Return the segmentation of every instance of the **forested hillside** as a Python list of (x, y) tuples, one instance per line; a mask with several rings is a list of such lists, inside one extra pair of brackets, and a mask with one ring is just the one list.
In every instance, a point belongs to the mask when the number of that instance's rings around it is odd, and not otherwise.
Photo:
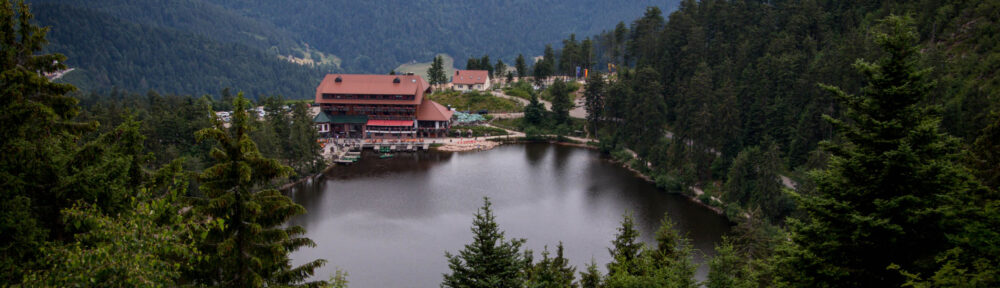
[(343, 67), (351, 72), (386, 73), (400, 64), (412, 61), (423, 62), (429, 61), (438, 53), (445, 53), (459, 59), (486, 54), (511, 62), (518, 53), (549, 43), (573, 33), (580, 35), (592, 35), (624, 19), (631, 19), (640, 15), (645, 7), (656, 6), (671, 12), (676, 5), (676, 0), (612, 1), (566, 1), (562, 0), (522, 1), (328, 1), (204, 0), (235, 10), (251, 18), (268, 21), (297, 36), (300, 41), (343, 58)]
[(153, 27), (163, 27), (205, 36), (218, 41), (230, 43), (238, 43), (260, 49), (276, 49), (278, 53), (288, 54), (291, 49), (299, 48), (300, 44), (284, 30), (266, 22), (243, 16), (219, 6), (205, 1), (197, 0), (136, 1), (118, 0), (84, 1), (50, 0), (35, 0), (31, 3), (46, 4), (61, 4), (84, 8), (103, 13), (126, 21)]
[[(95, 89), (107, 91), (112, 86), (140, 93), (150, 89), (167, 93), (204, 94), (228, 87), (244, 91), (252, 98), (262, 94), (281, 94), (291, 98), (308, 98), (322, 74), (332, 71), (382, 74), (404, 63), (429, 61), (438, 53), (447, 53), (458, 59), (488, 54), (511, 63), (517, 53), (527, 51), (571, 34), (591, 35), (624, 19), (635, 18), (648, 6), (657, 6), (670, 11), (676, 4), (675, 0), (630, 1), (621, 3), (598, 1), (435, 2), (431, 1), (297, 1), (285, 2), (261, 1), (195, 0), (139, 1), (110, 0), (90, 1), (32, 0), (39, 24), (52, 27), (49, 50), (69, 56), (69, 67), (78, 68), (63, 80), (87, 90)], [(295, 67), (278, 58), (291, 56), (311, 65)]]
[[(588, 81), (586, 94), (590, 125), (605, 150), (653, 176), (660, 187), (697, 196), (704, 203), (722, 208), (731, 219), (757, 227), (735, 232), (709, 276), (708, 287), (901, 287), (989, 287), (997, 284), (996, 223), (1000, 222), (997, 191), (996, 128), (1000, 123), (1000, 91), (997, 30), (1000, 1), (773, 1), (767, 4), (754, 1), (685, 0), (669, 17), (654, 7), (629, 25), (620, 25), (594, 38), (596, 64), (574, 58), (559, 61), (600, 68), (610, 62), (619, 68), (605, 79), (595, 74)], [(550, 68), (557, 60), (547, 58), (541, 71), (566, 71)], [(798, 176), (798, 186), (782, 180), (782, 175)], [(574, 55), (585, 50), (565, 50), (554, 55)], [(637, 152), (638, 160), (625, 155), (625, 148)]]
[(179, 30), (135, 23), (100, 12), (66, 5), (36, 4), (32, 6), (36, 14), (37, 23), (51, 27), (47, 51), (62, 53), (68, 57), (66, 64), (75, 69), (61, 80), (87, 90), (109, 91), (112, 87), (139, 92), (150, 90), (192, 95), (215, 94), (223, 88), (233, 87), (253, 98), (262, 95), (284, 95), (290, 98), (308, 98), (313, 96), (315, 86), (324, 73), (323, 69), (297, 65), (280, 59), (264, 50), (234, 42), (225, 42)]

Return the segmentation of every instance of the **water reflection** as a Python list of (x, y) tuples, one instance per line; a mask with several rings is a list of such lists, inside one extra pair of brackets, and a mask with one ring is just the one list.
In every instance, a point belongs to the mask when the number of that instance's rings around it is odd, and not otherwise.
[[(303, 225), (319, 247), (300, 250), (292, 257), (303, 262), (319, 257), (329, 260), (328, 265), (318, 271), (316, 278), (324, 279), (337, 267), (347, 270), (353, 287), (436, 287), (447, 270), (444, 251), (456, 252), (473, 239), (469, 227), (483, 196), (492, 197), (499, 225), (510, 237), (527, 238), (527, 248), (540, 252), (545, 245), (553, 247), (560, 241), (564, 242), (567, 256), (580, 271), (593, 258), (602, 266), (610, 260), (607, 251), (623, 212), (633, 212), (644, 242), (652, 243), (654, 232), (665, 212), (673, 219), (681, 233), (690, 237), (695, 248), (710, 255), (712, 246), (728, 228), (728, 223), (722, 218), (680, 196), (666, 194), (589, 150), (544, 144), (504, 145), (491, 151), (470, 153), (433, 153), (399, 154), (393, 159), (366, 158), (356, 165), (334, 168), (324, 179), (298, 185), (292, 194), (293, 199), (307, 208), (310, 213), (292, 220), (296, 224)], [(697, 274), (703, 278), (706, 272), (703, 266)], [(700, 255), (695, 261), (702, 263)]]

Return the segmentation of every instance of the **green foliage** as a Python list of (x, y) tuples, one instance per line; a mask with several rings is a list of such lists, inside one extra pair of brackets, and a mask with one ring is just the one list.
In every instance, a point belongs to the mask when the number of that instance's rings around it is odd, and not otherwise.
[[(867, 78), (867, 84), (858, 95), (852, 95), (832, 86), (826, 86), (848, 108), (846, 114), (850, 122), (828, 118), (837, 128), (846, 143), (827, 146), (832, 155), (829, 169), (813, 173), (818, 195), (802, 197), (802, 208), (808, 214), (803, 220), (792, 222), (792, 246), (788, 249), (779, 269), (783, 280), (794, 286), (899, 286), (905, 283), (904, 276), (888, 271), (888, 267), (920, 275), (929, 275), (938, 269), (935, 258), (949, 250), (955, 244), (966, 244), (975, 238), (949, 243), (949, 238), (958, 234), (957, 223), (982, 222), (965, 218), (966, 205), (979, 206), (990, 202), (974, 201), (983, 194), (982, 189), (957, 162), (959, 141), (938, 130), (938, 121), (929, 108), (919, 105), (929, 92), (931, 83), (926, 77), (930, 71), (919, 67), (919, 50), (914, 44), (918, 38), (908, 17), (890, 16), (875, 31), (876, 41), (888, 54), (875, 62), (858, 61), (855, 66)], [(976, 229), (982, 233), (996, 229)]]
[(542, 260), (534, 264), (529, 273), (529, 277), (525, 282), (525, 286), (529, 287), (550, 288), (574, 288), (579, 287), (574, 281), (576, 267), (569, 265), (569, 260), (563, 257), (563, 246), (561, 242), (557, 245), (556, 256), (552, 258), (549, 257), (550, 254), (546, 247), (541, 254)]
[[(133, 198), (129, 209), (125, 212), (112, 215), (105, 214), (92, 205), (80, 203), (62, 211), (64, 222), (71, 230), (82, 231), (74, 236), (75, 241), (67, 244), (54, 244), (44, 249), (46, 270), (36, 270), (24, 276), (24, 285), (29, 287), (38, 286), (63, 287), (73, 286), (102, 287), (124, 286), (139, 287), (163, 287), (178, 286), (182, 281), (182, 270), (196, 262), (201, 253), (194, 247), (198, 237), (192, 233), (200, 227), (189, 212), (180, 212), (185, 204), (180, 197), (187, 185), (186, 177), (182, 171), (179, 160), (157, 172), (158, 177), (149, 188), (144, 188), (138, 197)], [(163, 193), (158, 189), (167, 189)]]
[(476, 213), (472, 228), (473, 235), (473, 243), (467, 245), (456, 255), (446, 252), (450, 273), (444, 275), (442, 287), (521, 287), (525, 280), (522, 269), (530, 264), (530, 259), (526, 259), (520, 251), (525, 239), (506, 240), (503, 231), (498, 228), (492, 209), (492, 203), (484, 196), (484, 205)]
[(740, 204), (740, 207), (758, 208), (763, 212), (766, 219), (778, 223), (796, 206), (783, 190), (780, 177), (781, 163), (778, 148), (773, 144), (764, 149), (755, 146), (747, 148), (739, 153), (731, 166), (727, 175), (722, 198), (723, 202)]
[(615, 274), (633, 274), (637, 273), (637, 260), (644, 244), (638, 241), (639, 232), (635, 227), (634, 219), (630, 212), (622, 216), (621, 226), (617, 230), (615, 238), (612, 242), (612, 248), (608, 248), (612, 258), (612, 262), (607, 265), (609, 276)]
[(276, 190), (258, 188), (274, 179), (287, 176), (293, 170), (273, 160), (263, 157), (250, 137), (252, 129), (249, 113), (249, 103), (240, 93), (234, 102), (235, 109), (231, 128), (225, 128), (221, 121), (216, 121), (215, 127), (201, 130), (197, 134), (200, 141), (210, 140), (219, 143), (210, 153), (216, 162), (199, 176), (202, 191), (209, 197), (197, 208), (216, 223), (205, 230), (207, 237), (201, 244), (203, 250), (210, 260), (202, 263), (195, 273), (201, 283), (224, 286), (245, 287), (271, 285), (289, 285), (301, 282), (313, 273), (314, 269), (324, 264), (325, 260), (315, 260), (298, 267), (291, 267), (289, 253), (301, 247), (315, 245), (310, 239), (301, 237), (306, 231), (300, 226), (285, 226), (286, 222), (293, 216), (305, 213), (305, 209)]
[(597, 288), (602, 287), (601, 284), (602, 275), (595, 261), (592, 259), (591, 263), (588, 264), (586, 271), (580, 272), (580, 276), (579, 285), (582, 288)]
[(0, 160), (0, 233), (0, 281), (6, 285), (19, 283), (28, 270), (39, 268), (38, 260), (44, 256), (43, 248), (53, 241), (71, 239), (73, 231), (66, 228), (58, 212), (77, 204), (90, 205), (97, 211), (111, 215), (128, 210), (129, 197), (134, 197), (145, 177), (142, 167), (144, 156), (141, 152), (142, 135), (138, 133), (138, 123), (129, 119), (109, 133), (84, 138), (84, 134), (94, 130), (96, 123), (79, 123), (72, 120), (78, 114), (77, 100), (64, 94), (76, 88), (69, 85), (52, 83), (41, 74), (64, 69), (64, 56), (57, 54), (38, 54), (46, 43), (46, 29), (33, 25), (33, 16), (26, 3), (3, 1), (0, 5), (0, 40), (2, 47), (0, 79), (0, 148), (5, 154)]
[(448, 77), (445, 72), (443, 64), (444, 61), (442, 56), (438, 55), (434, 57), (432, 64), (428, 69), (427, 74), (428, 80), (431, 85), (440, 85), (448, 82)]
[(515, 68), (518, 77), (526, 77), (528, 76), (527, 65), (523, 56), (523, 54), (518, 54), (518, 55), (515, 61)]
[(592, 134), (596, 134), (599, 121), (604, 115), (605, 103), (607, 92), (606, 82), (600, 72), (595, 71), (590, 73), (590, 74), (586, 81), (584, 96), (585, 96), (585, 108), (587, 112), (588, 131)]
[(532, 126), (538, 126), (542, 124), (545, 120), (545, 108), (543, 104), (539, 101), (536, 94), (532, 93), (531, 96), (529, 105), (525, 106), (524, 111), (524, 124)]
[(721, 244), (716, 245), (715, 250), (716, 254), (709, 262), (709, 271), (705, 285), (709, 288), (745, 288), (756, 287), (753, 283), (753, 279), (748, 279), (750, 273), (747, 268), (744, 258), (737, 254), (736, 249), (729, 239), (724, 238)]
[(535, 93), (531, 83), (522, 80), (505, 87), (503, 90), (506, 95), (512, 96), (520, 98), (530, 101), (531, 95)]
[(523, 108), (521, 103), (513, 100), (493, 96), (490, 92), (470, 91), (465, 93), (458, 91), (442, 91), (428, 95), (430, 99), (443, 105), (449, 106), (464, 111), (468, 111), (475, 113), (480, 110), (487, 110), (492, 113), (497, 112), (510, 112), (519, 111)]
[(565, 83), (560, 79), (556, 79), (549, 90), (552, 91), (552, 104), (553, 119), (556, 125), (567, 123), (569, 120), (569, 110), (573, 109), (573, 104)]
[(972, 167), (976, 168), (977, 175), (981, 181), (995, 191), (1000, 191), (1000, 110), (993, 114), (994, 122), (985, 128), (972, 146), (972, 156), (970, 160)]
[[(302, 66), (280, 59), (276, 56), (243, 44), (221, 42), (185, 31), (143, 23), (132, 22), (100, 12), (67, 5), (40, 4), (35, 6), (39, 23), (54, 27), (50, 36), (53, 44), (46, 49), (66, 54), (70, 58), (60, 62), (76, 69), (60, 79), (86, 90), (106, 92), (115, 87), (131, 91), (144, 91), (153, 90), (172, 93), (201, 95), (214, 92), (221, 87), (239, 87), (250, 95), (277, 94), (287, 95), (297, 99), (313, 97), (316, 85), (327, 69)], [(144, 5), (131, 2), (124, 7)]]
[(546, 45), (543, 54), (543, 58), (534, 65), (533, 77), (536, 85), (541, 85), (542, 81), (555, 74), (556, 70), (556, 61), (554, 51), (551, 45)]
[[(640, 243), (628, 245), (622, 245), (623, 249), (618, 250), (619, 254), (612, 251), (615, 260), (609, 266), (609, 272), (604, 280), (603, 287), (698, 287), (698, 283), (694, 278), (696, 267), (691, 261), (691, 250), (686, 239), (679, 236), (666, 215), (657, 232), (655, 248), (645, 247)], [(619, 247), (618, 239), (625, 243), (630, 242), (626, 237), (633, 232), (623, 233), (623, 229), (632, 229), (626, 227), (633, 224), (626, 223), (632, 217), (626, 216), (622, 226), (619, 230), (619, 236), (613, 244)], [(634, 232), (634, 236), (638, 236), (638, 232)], [(630, 257), (625, 255), (635, 253)]]
[(253, 121), (255, 126), (260, 127), (251, 132), (251, 137), (258, 146), (264, 157), (278, 159), (284, 164), (292, 167), (298, 176), (307, 176), (318, 172), (324, 168), (325, 164), (320, 153), (321, 148), (317, 140), (319, 136), (313, 124), (308, 105), (303, 103), (295, 103), (287, 104), (282, 96), (269, 96), (263, 98), (260, 103), (264, 110), (266, 116), (258, 121)]

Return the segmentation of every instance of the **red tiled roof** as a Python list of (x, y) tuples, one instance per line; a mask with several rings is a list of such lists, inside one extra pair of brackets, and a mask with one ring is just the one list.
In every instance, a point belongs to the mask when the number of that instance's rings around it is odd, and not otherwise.
[(417, 119), (423, 121), (449, 121), (451, 118), (454, 112), (444, 106), (440, 104), (425, 98), (419, 107), (417, 113)]
[[(317, 87), (315, 97), (316, 103), (349, 104), (370, 104), (387, 103), (417, 105), (421, 102), (425, 92), (429, 87), (428, 83), (418, 75), (375, 75), (353, 74), (328, 74)], [(322, 94), (350, 94), (373, 95), (414, 95), (414, 100), (368, 100), (346, 99), (323, 99)], [(394, 83), (395, 79), (399, 79), (399, 83)], [(337, 78), (342, 79), (337, 82)]]
[(488, 71), (484, 70), (456, 70), (455, 74), (452, 78), (452, 84), (485, 84), (488, 78)]
[(413, 120), (368, 120), (366, 126), (408, 126), (413, 127)]

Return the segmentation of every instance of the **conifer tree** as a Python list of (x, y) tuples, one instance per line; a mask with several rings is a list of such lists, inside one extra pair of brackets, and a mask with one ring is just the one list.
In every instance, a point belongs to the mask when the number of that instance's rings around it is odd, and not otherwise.
[(601, 284), (602, 276), (600, 270), (598, 269), (596, 261), (593, 259), (587, 266), (586, 271), (580, 272), (580, 278), (579, 283), (581, 288), (598, 288), (602, 287)]
[(515, 69), (519, 78), (527, 77), (528, 75), (528, 71), (526, 63), (523, 54), (519, 54), (515, 61)]
[(716, 245), (715, 250), (716, 254), (709, 262), (709, 271), (705, 285), (709, 288), (748, 288), (753, 287), (752, 282), (747, 280), (748, 274), (743, 258), (737, 254), (736, 249), (733, 244), (729, 239), (724, 237), (720, 244)]
[(587, 121), (589, 130), (591, 133), (596, 135), (598, 122), (604, 115), (605, 97), (607, 93), (607, 86), (600, 72), (594, 71), (589, 76), (585, 85), (585, 90), (584, 94), (585, 98), (585, 108), (587, 112)]
[(497, 226), (489, 197), (484, 197), (484, 205), (477, 212), (471, 229), (473, 233), (473, 242), (467, 245), (456, 255), (446, 252), (450, 273), (444, 274), (444, 280), (441, 287), (522, 287), (525, 280), (523, 270), (530, 265), (530, 261), (520, 252), (525, 239), (515, 239), (507, 240), (503, 231)]
[(427, 72), (429, 80), (431, 85), (439, 85), (443, 84), (447, 82), (447, 75), (445, 75), (443, 64), (443, 56), (438, 55), (433, 58), (431, 67), (429, 67)]
[[(18, 283), (26, 270), (34, 268), (45, 242), (53, 238), (67, 237), (59, 212), (69, 207), (83, 196), (90, 196), (87, 201), (92, 204), (98, 196), (121, 209), (123, 201), (116, 197), (125, 193), (120, 181), (102, 182), (113, 173), (128, 173), (131, 160), (76, 152), (80, 133), (93, 130), (97, 125), (71, 122), (78, 113), (77, 100), (64, 94), (76, 89), (72, 85), (50, 82), (43, 74), (66, 69), (64, 64), (66, 57), (60, 54), (38, 54), (47, 43), (46, 36), (48, 29), (34, 25), (33, 15), (25, 2), (0, 1), (0, 78), (0, 149), (4, 154), (0, 159), (0, 286)], [(108, 164), (116, 160), (116, 169), (109, 171), (96, 171), (90, 163)], [(104, 172), (93, 179), (94, 185), (83, 187), (68, 185), (89, 180), (90, 172)]]
[[(935, 270), (935, 258), (949, 248), (948, 237), (962, 226), (953, 225), (951, 209), (943, 209), (951, 201), (980, 193), (978, 186), (956, 162), (960, 146), (957, 140), (939, 131), (938, 118), (931, 114), (932, 109), (918, 105), (929, 91), (928, 69), (919, 68), (919, 50), (915, 45), (917, 38), (908, 17), (888, 16), (875, 31), (876, 43), (886, 52), (886, 56), (874, 62), (858, 61), (854, 66), (866, 76), (867, 84), (858, 95), (848, 94), (835, 87), (826, 86), (847, 108), (847, 121), (829, 118), (845, 142), (839, 146), (825, 145), (832, 156), (828, 169), (813, 173), (817, 195), (803, 197), (802, 208), (807, 216), (800, 221), (791, 222), (791, 247), (784, 249), (785, 256), (778, 270), (783, 280), (794, 287), (899, 287), (905, 283), (903, 275), (887, 269), (891, 267), (910, 273), (929, 275)], [(962, 201), (961, 205), (977, 205), (973, 202)]]
[(531, 96), (530, 95), (529, 105), (526, 105), (524, 109), (524, 122), (526, 126), (531, 125), (541, 125), (545, 119), (545, 110), (544, 106), (538, 99), (537, 93), (533, 90), (529, 92)]
[(568, 87), (561, 79), (556, 79), (549, 91), (552, 93), (552, 103), (551, 107), (556, 125), (564, 124), (568, 124), (570, 120), (569, 117), (569, 112), (572, 108), (573, 104), (569, 94)]
[(608, 248), (612, 258), (612, 262), (607, 264), (608, 274), (623, 273), (630, 274), (637, 272), (636, 261), (642, 249), (643, 245), (638, 239), (640, 235), (639, 231), (635, 228), (634, 220), (630, 212), (622, 216), (623, 218), (615, 238), (612, 242), (612, 248)]
[(249, 136), (252, 129), (248, 113), (250, 103), (240, 93), (235, 100), (231, 127), (227, 128), (220, 121), (216, 121), (215, 127), (203, 129), (196, 134), (200, 142), (210, 140), (219, 143), (210, 153), (215, 160), (215, 165), (204, 170), (200, 175), (201, 189), (208, 197), (198, 208), (214, 223), (206, 232), (208, 237), (202, 242), (202, 250), (209, 258), (196, 272), (202, 277), (203, 284), (231, 287), (255, 287), (279, 285), (293, 285), (303, 281), (312, 274), (314, 269), (324, 264), (325, 260), (315, 260), (293, 268), (288, 253), (304, 246), (315, 246), (311, 239), (302, 237), (306, 230), (297, 225), (285, 226), (286, 222), (292, 217), (306, 212), (304, 208), (274, 189), (260, 189), (274, 179), (284, 177), (292, 172), (291, 168), (262, 156)]
[(498, 80), (503, 77), (507, 77), (508, 73), (506, 72), (507, 68), (507, 66), (503, 61), (502, 59), (498, 59), (494, 67), (496, 79)]
[(549, 288), (574, 288), (579, 286), (574, 281), (576, 267), (569, 265), (569, 261), (563, 255), (563, 246), (560, 241), (556, 251), (556, 257), (549, 258), (550, 252), (545, 248), (542, 253), (542, 260), (532, 267), (531, 277), (526, 281), (526, 286), (530, 287)]

